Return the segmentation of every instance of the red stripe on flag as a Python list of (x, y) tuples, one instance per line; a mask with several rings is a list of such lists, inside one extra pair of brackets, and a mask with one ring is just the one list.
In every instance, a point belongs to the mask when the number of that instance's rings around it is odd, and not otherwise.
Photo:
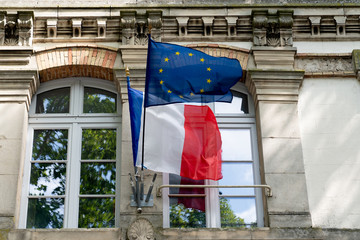
[(207, 179), (218, 180), (222, 178), (221, 167), (221, 138), (216, 119), (211, 109), (207, 106), (201, 106), (185, 105), (184, 110), (185, 124), (184, 122), (185, 134), (185, 138), (182, 156), (180, 175), (181, 176), (196, 180)]

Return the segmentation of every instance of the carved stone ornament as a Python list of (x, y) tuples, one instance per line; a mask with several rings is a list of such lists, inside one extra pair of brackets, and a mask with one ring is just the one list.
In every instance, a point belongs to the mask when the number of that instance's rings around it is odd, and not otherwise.
[(12, 21), (8, 21), (5, 26), (5, 38), (4, 45), (16, 45), (18, 44), (18, 40), (19, 36), (18, 30), (16, 22)]
[(278, 11), (270, 10), (268, 11), (260, 10), (258, 11), (253, 11), (252, 15), (253, 17), (253, 42), (255, 46), (269, 46), (273, 47), (284, 46), (292, 46), (293, 43), (292, 38), (292, 30), (293, 22), (292, 11), (284, 10)]
[(334, 72), (351, 71), (353, 70), (353, 66), (350, 58), (329, 58), (323, 57), (325, 58), (321, 58), (317, 57), (319, 58), (314, 58), (298, 59), (296, 62), (296, 68), (305, 70), (307, 72)]
[(127, 232), (127, 236), (129, 240), (154, 240), (154, 230), (152, 225), (149, 220), (148, 220), (144, 218), (139, 218), (131, 224)]

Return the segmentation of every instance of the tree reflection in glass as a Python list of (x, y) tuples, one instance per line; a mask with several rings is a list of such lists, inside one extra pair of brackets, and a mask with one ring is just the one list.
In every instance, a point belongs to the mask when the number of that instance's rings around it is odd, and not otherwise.
[(116, 129), (83, 129), (82, 134), (82, 146), (81, 159), (85, 160), (88, 159), (96, 160), (101, 159), (116, 159)]
[[(66, 181), (66, 162), (63, 160), (67, 160), (68, 130), (64, 129), (56, 129), (54, 130), (46, 129), (34, 131), (34, 138), (32, 152), (32, 159), (30, 176), (29, 195), (28, 209), (27, 228), (59, 228), (63, 227), (64, 207), (64, 200)], [(41, 196), (45, 198), (37, 198), (33, 196)], [(54, 196), (62, 196), (56, 198)]]
[(38, 198), (40, 199), (35, 198), (36, 199), (29, 199), (28, 205), (27, 224), (27, 228), (63, 228), (64, 206), (64, 198)]
[(67, 88), (61, 88), (45, 92), (37, 95), (36, 108), (36, 113), (69, 113), (70, 93), (70, 87), (65, 87)]
[(84, 99), (83, 112), (86, 113), (116, 113), (116, 94), (110, 92), (105, 90), (95, 88), (85, 87), (84, 90)]
[(80, 192), (80, 194), (115, 194), (115, 163), (82, 163), (81, 168)]
[(68, 133), (68, 130), (62, 129), (63, 130), (57, 129), (59, 130), (34, 130), (34, 137), (32, 153), (32, 160), (66, 160), (67, 158)]
[(81, 198), (79, 205), (79, 219), (78, 228), (109, 228), (115, 226), (115, 198)]

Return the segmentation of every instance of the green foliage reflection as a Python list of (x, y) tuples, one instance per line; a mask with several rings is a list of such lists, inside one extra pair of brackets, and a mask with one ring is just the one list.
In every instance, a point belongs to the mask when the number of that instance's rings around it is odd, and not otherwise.
[(68, 130), (34, 130), (34, 138), (32, 156), (32, 160), (66, 160), (67, 158)]
[(236, 216), (234, 212), (231, 208), (231, 205), (229, 204), (229, 200), (223, 197), (220, 197), (220, 207), (221, 223), (221, 227), (246, 227), (246, 225), (244, 219), (241, 218)]
[(67, 88), (62, 88), (49, 91), (42, 93), (37, 95), (36, 112), (37, 113), (69, 113), (70, 93), (70, 89), (69, 87)]
[(82, 133), (82, 146), (81, 159), (115, 159), (116, 155), (116, 129), (84, 129)]
[(115, 198), (81, 198), (79, 205), (79, 219), (78, 228), (109, 228), (115, 226)]
[(63, 228), (64, 204), (64, 199), (60, 198), (42, 198), (40, 199), (29, 199), (28, 206), (27, 228)]
[(206, 217), (205, 212), (195, 209), (191, 208), (187, 208), (182, 204), (175, 204), (170, 206), (170, 227), (179, 228), (202, 228), (206, 227)]
[(85, 87), (84, 90), (84, 99), (83, 112), (86, 113), (116, 113), (116, 94), (104, 90), (93, 88)]
[(80, 191), (81, 194), (115, 194), (115, 163), (82, 163), (81, 168)]

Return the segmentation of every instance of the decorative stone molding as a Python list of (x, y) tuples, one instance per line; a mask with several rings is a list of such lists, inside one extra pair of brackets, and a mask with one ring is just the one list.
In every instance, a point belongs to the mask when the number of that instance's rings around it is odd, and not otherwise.
[(321, 17), (309, 17), (309, 20), (311, 24), (311, 35), (316, 36), (320, 36), (320, 25)]
[(82, 23), (82, 19), (78, 18), (75, 18), (71, 20), (72, 24), (72, 37), (77, 38), (81, 37)]
[(25, 65), (29, 64), (30, 60), (31, 57), (33, 53), (33, 49), (29, 47), (23, 47), (7, 46), (9, 47), (4, 47), (0, 48), (0, 66), (9, 65)]
[(106, 19), (97, 19), (97, 25), (98, 31), (97, 31), (99, 39), (100, 38), (105, 38), (106, 36)]
[(346, 17), (344, 16), (335, 16), (334, 19), (336, 23), (336, 28), (338, 37), (339, 36), (345, 36), (346, 34), (346, 30), (345, 26), (346, 22)]
[(127, 236), (129, 240), (153, 240), (155, 239), (154, 234), (154, 230), (152, 225), (149, 220), (148, 220), (144, 218), (139, 218), (131, 224), (127, 232)]
[(290, 47), (277, 48), (265, 47), (254, 47), (253, 46), (252, 51), (257, 69), (285, 69), (290, 70), (294, 69), (294, 57), (296, 52), (296, 48)]
[(19, 38), (18, 42), (20, 46), (31, 46), (32, 44), (32, 38), (33, 18), (33, 12), (19, 12), (18, 15), (17, 24), (18, 22), (18, 30)]
[(352, 56), (352, 63), (355, 70), (356, 75), (358, 80), (360, 81), (360, 50), (358, 49), (354, 50), (353, 49)]
[(6, 24), (6, 20), (5, 16), (6, 18), (5, 12), (0, 12), (0, 45), (4, 45), (5, 39), (5, 30)]
[(50, 38), (56, 38), (57, 36), (57, 19), (47, 19), (46, 25), (47, 27), (47, 37)]
[(161, 41), (162, 21), (162, 11), (148, 11), (144, 14), (138, 14), (134, 11), (120, 11), (121, 17), (122, 39), (122, 45), (143, 45), (141, 46), (147, 45), (148, 39), (147, 34), (149, 31), (150, 26), (151, 30), (152, 39), (157, 41)]
[(293, 16), (293, 11), (289, 10), (278, 10), (280, 11), (272, 10), (267, 11), (265, 10), (254, 10), (252, 13), (253, 23), (252, 21), (253, 33), (253, 42), (255, 46), (270, 46), (274, 47), (283, 46), (292, 46), (293, 42), (292, 37)]
[(310, 73), (339, 72), (348, 72), (353, 71), (351, 56), (320, 56), (322, 55), (317, 56), (313, 56), (309, 55), (310, 56), (302, 56), (297, 58), (295, 62), (295, 65), (297, 69), (301, 69), (305, 70), (306, 73)]

